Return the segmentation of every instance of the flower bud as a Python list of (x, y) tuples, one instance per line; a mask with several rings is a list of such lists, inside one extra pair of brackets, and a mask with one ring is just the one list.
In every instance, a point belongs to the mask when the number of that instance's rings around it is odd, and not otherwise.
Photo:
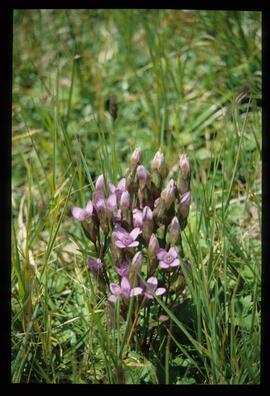
[(105, 187), (104, 181), (104, 177), (102, 173), (97, 179), (96, 181), (95, 188), (96, 186), (96, 191), (103, 192), (104, 190), (104, 185)]
[(144, 238), (147, 242), (149, 241), (152, 234), (154, 225), (153, 220), (153, 213), (149, 206), (145, 206), (143, 210), (142, 219), (143, 222), (142, 227), (142, 233)]
[(155, 154), (154, 158), (151, 163), (151, 168), (154, 172), (155, 169), (161, 176), (164, 176), (166, 167), (165, 166), (164, 154), (162, 152), (159, 151)]
[(130, 265), (129, 266), (128, 274), (128, 278), (132, 287), (136, 286), (139, 282), (138, 276), (138, 272), (140, 271), (142, 265), (142, 261), (143, 257), (141, 252), (139, 250), (134, 256)]
[(177, 185), (178, 190), (180, 194), (183, 194), (189, 191), (190, 187), (190, 164), (187, 155), (183, 154), (184, 155), (179, 156), (179, 169), (180, 171), (178, 176)]
[(136, 172), (138, 180), (139, 180), (139, 185), (141, 189), (143, 189), (147, 183), (148, 185), (150, 180), (150, 175), (148, 171), (147, 171), (143, 165), (139, 165), (137, 168), (137, 172)]
[(179, 167), (181, 171), (183, 178), (186, 179), (189, 177), (190, 171), (190, 165), (189, 160), (186, 154), (183, 154), (179, 156)]
[(178, 210), (180, 219), (182, 220), (186, 219), (188, 215), (191, 202), (191, 194), (189, 190), (188, 192), (184, 193), (180, 199), (179, 209)]
[(120, 209), (123, 211), (127, 211), (129, 209), (130, 205), (130, 195), (128, 191), (124, 191), (121, 196), (120, 201)]
[(131, 157), (131, 165), (134, 167), (138, 165), (138, 163), (140, 163), (142, 158), (141, 151), (139, 148), (136, 148), (133, 153)]
[(131, 264), (132, 267), (138, 271), (140, 270), (142, 263), (142, 261), (143, 257), (141, 252), (140, 251), (136, 253), (133, 258)]
[(180, 234), (180, 224), (177, 217), (175, 215), (171, 222), (169, 226), (168, 233), (168, 242), (172, 245), (176, 245), (177, 242)]
[(133, 211), (133, 227), (135, 228), (137, 227), (142, 228), (142, 211), (136, 208)]
[(88, 260), (88, 267), (91, 271), (95, 273), (99, 271), (103, 266), (103, 263), (100, 258), (96, 259), (92, 258), (94, 257), (89, 257)]
[(149, 242), (148, 249), (148, 256), (151, 258), (156, 257), (156, 255), (159, 249), (159, 243), (157, 237), (154, 235), (156, 234), (152, 234)]
[(175, 183), (173, 179), (171, 179), (168, 184), (166, 188), (161, 192), (161, 197), (164, 202), (166, 209), (169, 209), (175, 199), (175, 195), (176, 189)]

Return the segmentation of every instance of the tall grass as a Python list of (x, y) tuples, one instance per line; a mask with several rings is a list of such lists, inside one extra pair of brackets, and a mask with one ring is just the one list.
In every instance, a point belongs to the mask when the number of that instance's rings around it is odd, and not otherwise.
[[(256, 12), (208, 12), (151, 10), (146, 13), (142, 10), (15, 10), (14, 25), (12, 232), (12, 382), (77, 383), (255, 384), (260, 382), (261, 262), (261, 111), (258, 105), (261, 91), (260, 14)], [(71, 219), (70, 209), (73, 205), (84, 206), (91, 195), (96, 177), (102, 172), (115, 183), (124, 174), (128, 158), (135, 146), (141, 146), (147, 164), (162, 145), (168, 166), (173, 170), (179, 153), (188, 152), (192, 166), (192, 205), (187, 227), (184, 232), (183, 247), (190, 266), (184, 266), (185, 288), (174, 309), (169, 309), (164, 301), (156, 297), (157, 310), (169, 319), (159, 323), (149, 317), (150, 334), (145, 334), (148, 350), (141, 349), (135, 327), (145, 322), (139, 313), (134, 322), (132, 302), (126, 322), (122, 320), (118, 306), (114, 312), (108, 307), (106, 294), (101, 298), (86, 264), (88, 256), (94, 253), (94, 248)], [(105, 105), (106, 99), (115, 94), (118, 102), (118, 116), (114, 123)], [(158, 332), (150, 333), (158, 323)]]

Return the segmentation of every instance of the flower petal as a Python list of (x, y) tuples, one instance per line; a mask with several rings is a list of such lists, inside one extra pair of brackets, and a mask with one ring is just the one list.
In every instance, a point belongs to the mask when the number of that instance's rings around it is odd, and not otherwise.
[(116, 196), (115, 194), (112, 194), (108, 197), (107, 202), (107, 207), (110, 212), (111, 212), (116, 209), (117, 209), (117, 205)]
[(144, 294), (147, 298), (152, 300), (153, 299), (154, 299), (153, 295), (146, 291), (145, 290)]
[(179, 266), (180, 262), (179, 259), (175, 259), (170, 265), (172, 267), (174, 267)]
[(71, 211), (72, 213), (72, 215), (76, 220), (83, 221), (88, 217), (88, 214), (86, 210), (78, 207), (73, 207)]
[(170, 265), (165, 263), (166, 262), (160, 261), (159, 263), (159, 267), (165, 269), (166, 269), (170, 267)]
[(156, 277), (150, 277), (147, 281), (147, 286), (151, 288), (152, 291), (155, 291), (157, 287), (158, 281)]
[(139, 242), (137, 241), (135, 241), (129, 244), (128, 245), (127, 247), (135, 247), (139, 245)]
[(129, 280), (125, 277), (123, 277), (121, 281), (121, 290), (124, 291), (122, 290), (126, 290), (130, 291), (131, 287), (130, 286)]
[(113, 194), (115, 193), (116, 188), (109, 180), (108, 184), (110, 192)]
[(91, 200), (89, 201), (88, 202), (85, 209), (86, 209), (87, 213), (90, 215), (92, 215), (93, 211), (93, 204)]
[(164, 294), (166, 291), (166, 289), (164, 288), (159, 288), (155, 291), (155, 295), (159, 296)]
[(123, 241), (117, 240), (116, 239), (115, 244), (118, 248), (126, 248), (126, 245), (122, 243), (124, 242), (121, 242)]
[(162, 260), (165, 255), (166, 254), (167, 254), (166, 250), (164, 249), (159, 249), (159, 250), (157, 254), (157, 258), (160, 260)]
[(110, 283), (109, 287), (110, 287), (111, 292), (116, 295), (116, 294), (120, 294), (121, 290), (120, 286), (115, 283)]
[(131, 236), (133, 240), (135, 240), (139, 234), (143, 233), (142, 232), (139, 227), (134, 228), (130, 233), (130, 237)]
[(171, 257), (176, 258), (177, 256), (177, 251), (175, 247), (171, 247), (168, 252), (168, 253)]
[(124, 191), (126, 188), (126, 178), (122, 178), (121, 180), (120, 178), (119, 184), (118, 182), (117, 189), (118, 189), (122, 191)]
[(131, 288), (130, 296), (136, 296), (142, 293), (143, 291), (144, 290), (140, 287), (136, 287), (132, 289)]
[(116, 296), (112, 294), (112, 296), (111, 294), (108, 298), (108, 301), (115, 303), (117, 301), (117, 297)]

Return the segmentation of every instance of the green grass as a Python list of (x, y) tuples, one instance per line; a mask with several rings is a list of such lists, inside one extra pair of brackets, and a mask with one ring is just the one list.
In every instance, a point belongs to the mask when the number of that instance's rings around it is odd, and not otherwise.
[[(259, 105), (261, 93), (261, 15), (257, 12), (138, 10), (14, 10), (13, 71), (12, 278), (12, 382), (87, 383), (256, 384), (260, 382), (261, 271), (261, 109)], [(157, 305), (170, 319), (161, 324), (147, 353), (140, 348), (139, 340), (133, 334), (131, 313), (125, 323), (118, 313), (115, 318), (108, 307), (105, 294), (101, 299), (86, 263), (88, 255), (94, 254), (94, 249), (70, 214), (72, 205), (83, 206), (90, 199), (96, 177), (102, 172), (115, 183), (124, 173), (131, 153), (136, 146), (141, 146), (146, 166), (161, 146), (168, 166), (173, 172), (179, 153), (187, 153), (191, 161), (192, 171), (191, 188), (193, 200), (187, 226), (183, 234), (183, 247), (191, 266), (190, 272), (185, 269), (186, 286), (175, 309), (170, 310), (164, 301), (157, 298)], [(106, 99), (115, 94), (118, 102), (118, 116), (114, 123), (106, 107)]]

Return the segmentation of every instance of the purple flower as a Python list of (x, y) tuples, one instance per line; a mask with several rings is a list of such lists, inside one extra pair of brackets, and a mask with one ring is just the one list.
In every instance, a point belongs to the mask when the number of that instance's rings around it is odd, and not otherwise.
[(97, 211), (98, 215), (102, 215), (104, 213), (108, 214), (113, 212), (113, 210), (117, 209), (116, 195), (115, 194), (111, 194), (108, 198), (105, 198), (102, 194), (98, 193), (95, 193), (94, 196), (94, 205)]
[(116, 196), (119, 200), (120, 199), (123, 192), (126, 191), (126, 179), (124, 178), (122, 178), (117, 185), (118, 186), (114, 186), (111, 182), (108, 183), (110, 191), (112, 194), (116, 194)]
[(120, 286), (115, 283), (110, 283), (110, 289), (112, 293), (108, 298), (108, 301), (115, 303), (119, 297), (120, 300), (123, 299), (125, 300), (133, 296), (137, 296), (143, 292), (143, 289), (140, 287), (131, 288), (131, 287), (130, 283), (126, 277), (123, 277), (121, 281), (121, 282)]
[(92, 257), (89, 257), (88, 260), (88, 267), (91, 271), (95, 273), (99, 271), (102, 268), (103, 264), (103, 263), (100, 258), (96, 259)]
[(146, 284), (142, 286), (143, 292), (144, 290), (144, 295), (149, 299), (154, 299), (154, 295), (159, 296), (163, 295), (166, 291), (166, 289), (164, 288), (157, 288), (158, 282), (157, 278), (155, 277), (150, 277), (146, 282)]
[(118, 273), (120, 277), (127, 277), (128, 275), (128, 267), (129, 269), (128, 263), (118, 264), (120, 263), (118, 263), (115, 268), (117, 273)]
[(142, 211), (136, 208), (136, 209), (133, 210), (133, 226), (135, 227), (139, 227), (141, 230), (143, 222), (142, 215)]
[(135, 247), (139, 245), (139, 242), (135, 240), (142, 231), (138, 228), (139, 227), (133, 229), (129, 234), (125, 229), (121, 227), (117, 227), (114, 233), (118, 239), (115, 241), (115, 245), (119, 248), (123, 249), (126, 248)]
[(167, 268), (179, 266), (180, 262), (179, 263), (179, 259), (177, 259), (177, 251), (175, 247), (171, 247), (168, 252), (164, 249), (160, 249), (157, 254), (157, 257), (159, 261), (159, 264), (160, 268), (167, 269)]
[(86, 208), (74, 207), (72, 209), (72, 216), (77, 220), (81, 221), (81, 222), (86, 220), (92, 216), (93, 214), (93, 205), (91, 200), (87, 203)]

